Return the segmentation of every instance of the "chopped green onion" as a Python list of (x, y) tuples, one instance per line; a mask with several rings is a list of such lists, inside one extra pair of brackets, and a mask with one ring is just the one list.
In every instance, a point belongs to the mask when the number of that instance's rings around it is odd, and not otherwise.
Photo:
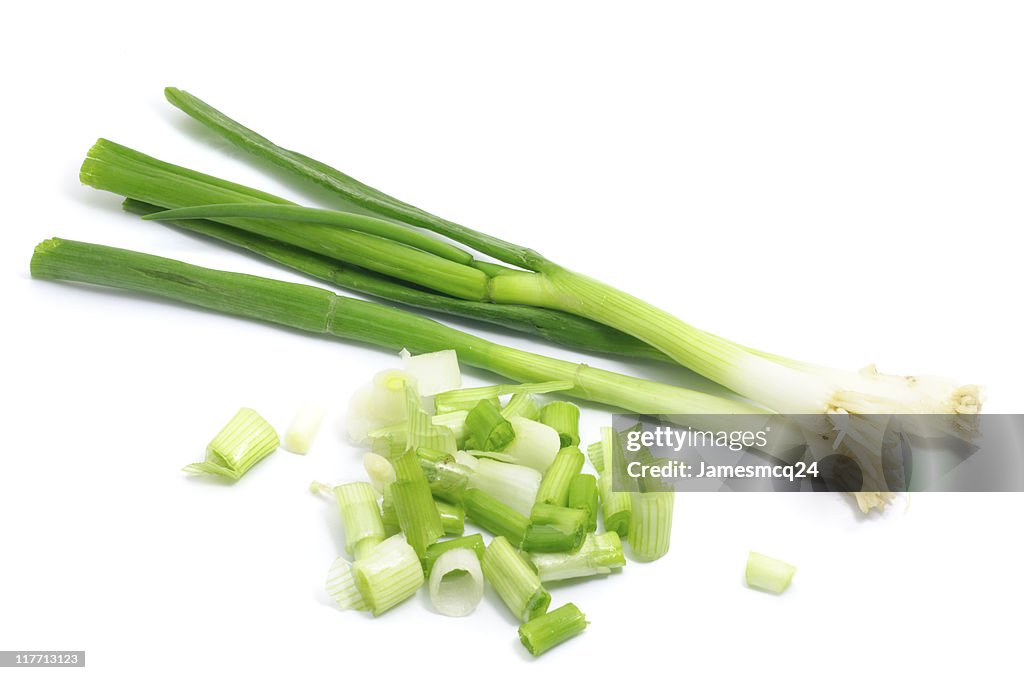
[(421, 405), (421, 399), (416, 389), (411, 386), (407, 386), (406, 393), (408, 420), (407, 424), (408, 430), (406, 441), (407, 448), (413, 449), (421, 447), (425, 447), (453, 453), (458, 449), (454, 433), (446, 428), (434, 424), (431, 416), (424, 411)]
[(530, 524), (525, 534), (522, 546), (528, 553), (554, 553), (571, 552), (579, 548), (584, 540), (587, 518), (586, 511), (554, 505), (539, 503), (534, 507), (530, 517)]
[(457, 410), (446, 413), (432, 416), (432, 423), (436, 426), (444, 427), (450, 430), (455, 438), (458, 448), (466, 448), (463, 446), (466, 436), (466, 420), (469, 412), (465, 410)]
[(580, 412), (578, 406), (570, 402), (558, 401), (549, 403), (542, 408), (539, 415), (539, 422), (550, 427), (559, 433), (561, 447), (578, 447), (580, 443), (579, 432), (579, 424)]
[(473, 455), (465, 451), (458, 451), (454, 454), (456, 462), (467, 469), (471, 472), (475, 472), (479, 465), (479, 459)]
[(609, 574), (612, 569), (622, 567), (626, 564), (620, 537), (615, 531), (608, 531), (602, 534), (587, 534), (581, 547), (574, 552), (531, 554), (530, 558), (537, 570), (541, 581), (545, 583), (562, 580)]
[(561, 446), (559, 434), (547, 425), (519, 416), (511, 416), (509, 420), (515, 433), (515, 437), (502, 453), (509, 457), (511, 462), (530, 467), (542, 473), (550, 466)]
[(386, 539), (375, 547), (367, 556), (356, 561), (352, 566), (355, 581), (363, 600), (375, 616), (379, 615), (412, 596), (424, 582), (424, 576), (420, 561), (415, 551), (401, 534)]
[(391, 498), (401, 529), (418, 557), (422, 557), (427, 547), (445, 533), (437, 507), (425, 479), (405, 481), (400, 480), (390, 485)]
[(543, 475), (536, 499), (536, 503), (545, 503), (562, 506), (568, 506), (570, 486), (574, 478), (581, 472), (584, 461), (584, 457), (577, 447), (572, 446), (560, 450), (552, 463)]
[(628, 535), (628, 539), (633, 556), (638, 560), (651, 561), (658, 559), (668, 552), (670, 544), (675, 493), (671, 492), (631, 492), (631, 509)]
[(588, 624), (584, 615), (574, 604), (569, 603), (520, 625), (518, 632), (522, 643), (532, 656), (539, 656), (559, 644), (583, 632)]
[(512, 424), (508, 422), (491, 400), (484, 399), (480, 401), (468, 413), (465, 420), (466, 434), (466, 448), (475, 449), (490, 452), (500, 452), (514, 440), (515, 434)]
[(491, 533), (505, 538), (513, 545), (520, 547), (530, 523), (529, 518), (506, 505), (492, 496), (478, 489), (471, 489), (466, 493), (465, 502), (465, 509), (468, 520)]
[(396, 476), (394, 468), (388, 459), (375, 453), (366, 453), (363, 457), (363, 466), (369, 477), (372, 484), (378, 493), (383, 493), (385, 487), (396, 480)]
[(399, 523), (397, 512), (394, 506), (392, 489), (392, 485), (390, 484), (384, 488), (381, 506), (382, 521), (385, 531), (386, 536), (390, 537), (401, 532), (401, 527)]
[(428, 547), (423, 560), (424, 572), (429, 575), (432, 569), (434, 563), (440, 555), (449, 550), (464, 548), (473, 550), (481, 560), (485, 549), (485, 545), (481, 534), (477, 533), (448, 540), (436, 542)]
[(519, 416), (531, 420), (536, 420), (540, 414), (540, 408), (534, 398), (529, 394), (520, 392), (512, 395), (509, 401), (501, 411), (501, 415), (506, 418), (510, 418), (513, 416)]
[(496, 399), (507, 394), (539, 394), (572, 389), (573, 385), (572, 381), (555, 380), (545, 382), (516, 384), (494, 385), (461, 389), (442, 393), (435, 396), (435, 407), (437, 413), (444, 413), (454, 410), (463, 410), (471, 408), (484, 399)]
[(406, 387), (413, 379), (407, 373), (393, 369), (380, 372), (373, 377), (372, 381), (355, 392), (349, 402), (346, 424), (349, 437), (356, 444), (366, 443), (369, 432), (385, 427), (404, 422), (408, 417), (406, 409)]
[(468, 488), (480, 490), (490, 495), (523, 515), (528, 515), (536, 501), (537, 492), (541, 482), (541, 474), (533, 468), (482, 458), (477, 460), (476, 466), (469, 478)]
[(299, 408), (286, 433), (283, 444), (285, 449), (295, 454), (304, 454), (308, 452), (316, 436), (326, 412), (325, 408), (318, 404), (308, 403)]
[(435, 560), (429, 573), (428, 589), (431, 601), (437, 612), (447, 616), (460, 617), (472, 613), (483, 597), (484, 581), (479, 557), (474, 550), (465, 548), (454, 548), (441, 553)]
[(567, 507), (585, 510), (588, 514), (587, 527), (587, 533), (596, 531), (599, 510), (597, 480), (592, 474), (576, 474), (570, 483)]
[(430, 397), (443, 392), (461, 388), (462, 380), (456, 352), (452, 350), (444, 350), (426, 353), (413, 356), (408, 351), (403, 349), (401, 356), (403, 360), (403, 369), (416, 379), (417, 391), (422, 397)]
[(344, 610), (354, 609), (364, 611), (369, 609), (358, 588), (353, 570), (353, 565), (343, 557), (338, 557), (332, 565), (329, 571), (326, 583), (326, 589), (329, 596)]
[(426, 477), (432, 495), (439, 500), (455, 504), (461, 503), (465, 495), (471, 473), (470, 469), (457, 462), (449, 462), (445, 460), (434, 462), (424, 458), (420, 458), (420, 465)]
[(515, 617), (525, 623), (546, 612), (550, 601), (550, 596), (544, 588), (532, 566), (504, 536), (496, 536), (486, 548), (482, 561), (483, 574)]
[(445, 535), (460, 535), (464, 533), (465, 525), (465, 512), (462, 507), (441, 501), (435, 499), (435, 506), (440, 517), (443, 531)]
[(748, 586), (776, 594), (780, 594), (788, 588), (793, 577), (796, 572), (796, 567), (780, 560), (758, 553), (751, 551), (748, 556), (745, 573), (745, 578)]
[(631, 497), (629, 492), (613, 491), (613, 454), (620, 445), (617, 435), (612, 427), (602, 427), (602, 449), (603, 461), (601, 469), (598, 488), (605, 529), (615, 531), (621, 536), (628, 536), (631, 519)]
[(367, 482), (354, 482), (333, 487), (333, 491), (341, 516), (343, 530), (345, 534), (346, 550), (358, 560), (367, 554), (371, 549), (384, 540), (386, 536), (378, 503), (376, 490)]
[(277, 433), (260, 415), (250, 408), (241, 408), (207, 446), (205, 461), (186, 466), (183, 470), (196, 474), (215, 474), (234, 480), (238, 480), (257, 463), (278, 448), (279, 442)]
[(604, 474), (604, 450), (602, 441), (596, 441), (587, 446), (587, 456), (598, 475)]
[(408, 425), (405, 421), (370, 431), (365, 436), (365, 440), (372, 452), (387, 458), (395, 458), (402, 455), (408, 448)]

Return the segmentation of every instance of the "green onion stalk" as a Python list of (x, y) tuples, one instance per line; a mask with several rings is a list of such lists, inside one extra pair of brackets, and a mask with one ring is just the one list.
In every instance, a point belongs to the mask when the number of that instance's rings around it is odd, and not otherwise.
[[(448, 297), (497, 306), (514, 305), (565, 313), (586, 319), (632, 337), (682, 365), (770, 409), (788, 413), (977, 413), (982, 402), (978, 385), (960, 385), (943, 378), (882, 375), (872, 368), (856, 373), (826, 368), (746, 348), (691, 326), (659, 308), (601, 282), (565, 268), (534, 251), (441, 218), (396, 199), (310, 157), (284, 149), (182, 90), (168, 88), (165, 94), (171, 103), (239, 148), (336, 194), (353, 212), (282, 208), (283, 200), (258, 192), (237, 192), (237, 186), (204, 176), (204, 181), (220, 185), (221, 191), (206, 191), (192, 178), (166, 179), (136, 152), (126, 151), (135, 167), (102, 168), (104, 154), (95, 147), (82, 170), (85, 183), (165, 208), (189, 208), (155, 215), (161, 219), (209, 218), (398, 279)], [(441, 253), (437, 246), (428, 248), (413, 237), (367, 219), (365, 213), (383, 220), (428, 230), (505, 263), (509, 268), (466, 258), (464, 251)]]
[(742, 401), (719, 397), (503, 346), (412, 313), (371, 302), (346, 297), (312, 286), (210, 269), (148, 254), (54, 237), (37, 245), (31, 261), (31, 274), (36, 278), (95, 284), (155, 295), (224, 313), (395, 350), (406, 348), (418, 354), (454, 348), (462, 362), (523, 382), (564, 381), (565, 394), (639, 413), (764, 413), (763, 409)]

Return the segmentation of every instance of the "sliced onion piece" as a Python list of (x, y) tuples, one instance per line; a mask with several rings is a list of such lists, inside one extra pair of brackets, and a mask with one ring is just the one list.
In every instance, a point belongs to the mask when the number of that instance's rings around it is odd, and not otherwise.
[(442, 553), (433, 564), (428, 582), (429, 594), (433, 606), (440, 614), (456, 617), (468, 615), (473, 612), (483, 596), (484, 582), (480, 562), (476, 552), (467, 548), (456, 548)]

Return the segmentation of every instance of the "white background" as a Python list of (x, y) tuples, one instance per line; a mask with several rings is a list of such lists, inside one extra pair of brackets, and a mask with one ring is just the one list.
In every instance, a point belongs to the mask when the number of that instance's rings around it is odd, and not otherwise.
[[(255, 259), (120, 213), (117, 198), (78, 185), (77, 168), (93, 139), (103, 135), (158, 157), (312, 203), (324, 198), (247, 162), (162, 100), (165, 84), (188, 89), (288, 147), (305, 151), (418, 206), (542, 250), (545, 255), (659, 304), (698, 325), (767, 350), (854, 369), (872, 361), (895, 373), (940, 373), (988, 386), (989, 412), (1021, 411), (1020, 242), (1024, 169), (1023, 21), (1017, 2), (519, 3), (289, 3), (221, 5), (180, 0), (173, 3), (21, 3), (7, 9), (2, 43), (4, 227), (0, 230), (5, 320), (2, 397), (7, 438), (0, 469), (0, 649), (87, 649), (88, 675), (105, 678), (176, 674), (414, 675), (625, 674), (713, 677), (1010, 674), (1016, 668), (1021, 588), (1020, 495), (917, 495), (872, 518), (858, 517), (847, 499), (827, 496), (695, 495), (678, 498), (672, 553), (653, 565), (632, 565), (612, 578), (553, 589), (554, 602), (577, 602), (593, 623), (584, 635), (529, 666), (508, 613), (490, 595), (470, 619), (443, 619), (420, 597), (377, 620), (331, 607), (321, 590), (326, 568), (344, 546), (332, 507), (305, 492), (309, 480), (344, 481), (361, 475), (357, 453), (327, 428), (306, 458), (278, 451), (233, 488), (188, 478), (181, 471), (241, 404), (254, 407), (282, 429), (301, 400), (322, 393), (336, 406), (375, 372), (397, 364), (389, 354), (128, 295), (28, 279), (31, 247), (53, 235), (132, 248), (215, 267), (301, 280)], [(753, 592), (740, 585), (749, 548), (792, 560), (801, 570), (783, 598)], [(481, 334), (565, 358), (571, 352), (481, 329)], [(635, 365), (627, 369), (666, 381), (684, 381), (680, 372)], [(588, 411), (585, 435), (594, 438), (607, 412)]]

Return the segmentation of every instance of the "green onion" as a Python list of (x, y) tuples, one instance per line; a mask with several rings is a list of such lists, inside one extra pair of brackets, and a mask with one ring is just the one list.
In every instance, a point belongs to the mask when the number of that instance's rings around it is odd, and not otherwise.
[(501, 415), (506, 418), (517, 416), (530, 420), (536, 420), (540, 414), (540, 408), (537, 403), (530, 394), (524, 393), (518, 393), (511, 396), (509, 401), (501, 411)]
[(858, 373), (828, 369), (745, 348), (698, 329), (645, 302), (605, 284), (563, 268), (530, 249), (504, 241), (435, 216), (366, 185), (321, 162), (277, 146), (189, 94), (169, 88), (166, 95), (173, 104), (232, 143), (342, 197), (348, 203), (376, 215), (433, 231), (528, 272), (491, 270), (487, 292), (494, 303), (528, 305), (572, 313), (630, 334), (671, 357), (678, 363), (734, 391), (781, 413), (977, 413), (982, 402), (978, 385), (960, 386), (946, 379), (908, 380), (871, 371)]
[(257, 463), (278, 448), (279, 442), (277, 433), (260, 415), (250, 408), (241, 408), (207, 446), (205, 461), (185, 466), (184, 471), (197, 474), (213, 474), (223, 476), (233, 480), (238, 480)]
[(516, 437), (512, 426), (495, 405), (492, 400), (483, 399), (467, 413), (465, 422), (466, 432), (466, 444), (467, 448), (493, 452), (500, 452)]
[(745, 573), (745, 578), (748, 586), (776, 594), (780, 594), (788, 588), (796, 571), (796, 567), (780, 560), (758, 553), (751, 551), (748, 556)]
[(559, 433), (561, 448), (576, 447), (580, 444), (579, 431), (579, 424), (580, 412), (578, 407), (573, 403), (561, 401), (556, 401), (545, 405), (541, 410), (539, 416), (539, 422), (552, 428)]
[(532, 656), (539, 656), (561, 643), (583, 632), (588, 624), (584, 615), (574, 604), (569, 603), (520, 625), (518, 632), (522, 643)]
[(669, 551), (675, 492), (631, 492), (631, 509), (628, 533), (628, 539), (634, 558), (644, 561), (653, 561), (665, 555)]
[(537, 492), (541, 482), (541, 474), (529, 467), (482, 458), (477, 461), (476, 466), (469, 478), (468, 488), (480, 490), (490, 495), (523, 515), (528, 515), (536, 501)]
[(391, 496), (401, 529), (418, 557), (422, 557), (429, 545), (445, 534), (440, 515), (425, 479), (410, 481), (402, 481), (400, 476), (398, 481), (390, 485)]
[(404, 225), (361, 214), (290, 205), (279, 205), (264, 203), (224, 203), (172, 209), (144, 215), (143, 220), (174, 221), (201, 219), (222, 221), (226, 218), (250, 218), (266, 220), (298, 221), (303, 223), (336, 227), (343, 231), (351, 231), (379, 236), (396, 243), (401, 243), (457, 263), (468, 264), (473, 263), (473, 255), (452, 245), (437, 240)]
[(555, 380), (537, 383), (531, 383), (483, 386), (449, 391), (435, 396), (435, 409), (437, 413), (446, 413), (453, 410), (463, 410), (472, 408), (481, 400), (496, 400), (505, 395), (526, 394), (539, 394), (572, 389), (572, 381)]
[(495, 537), (487, 547), (481, 561), (484, 575), (514, 616), (522, 622), (526, 622), (546, 612), (550, 601), (550, 596), (544, 588), (532, 566), (505, 537), (500, 535)]
[(596, 441), (587, 446), (587, 456), (598, 475), (603, 474), (604, 470), (604, 449), (602, 441)]
[(465, 523), (465, 512), (462, 507), (448, 503), (439, 500), (435, 500), (435, 506), (440, 517), (443, 531), (445, 535), (460, 535), (464, 533)]
[(378, 493), (383, 493), (385, 487), (396, 480), (396, 477), (394, 468), (388, 459), (375, 453), (366, 453), (363, 457), (363, 464), (372, 485)]
[(407, 386), (406, 391), (408, 420), (407, 428), (406, 446), (411, 449), (425, 447), (453, 453), (458, 449), (454, 433), (446, 428), (434, 424), (431, 416), (422, 409), (419, 393), (411, 386)]
[[(427, 480), (431, 493), (436, 499), (450, 503), (457, 504), (461, 503), (465, 495), (471, 472), (468, 468), (459, 463), (446, 460), (433, 461), (421, 456), (419, 462)], [(417, 450), (418, 455), (425, 450), (421, 448)]]
[(581, 472), (584, 461), (584, 457), (577, 447), (569, 447), (560, 449), (551, 465), (544, 473), (536, 498), (536, 503), (544, 503), (562, 506), (568, 506), (570, 489), (573, 479)]
[(420, 561), (415, 551), (400, 534), (386, 539), (375, 547), (367, 556), (356, 561), (352, 566), (355, 581), (363, 600), (376, 617), (412, 596), (425, 581)]
[[(459, 535), (464, 532), (465, 512), (460, 506), (450, 504), (434, 498), (434, 502), (444, 535)], [(385, 489), (381, 506), (381, 517), (386, 536), (391, 536), (402, 531), (401, 525), (394, 501), (393, 491), (390, 485)]]
[(640, 413), (763, 413), (762, 409), (735, 401), (538, 355), (496, 344), (410, 313), (364, 301), (338, 296), (325, 290), (309, 286), (202, 268), (173, 260), (115, 248), (54, 238), (37, 245), (30, 269), (34, 278), (83, 282), (148, 293), (226, 313), (398, 350), (405, 346), (420, 353), (455, 348), (461, 361), (519, 380), (555, 379), (556, 389), (589, 400)]
[(371, 485), (365, 482), (354, 482), (333, 487), (333, 492), (340, 512), (345, 538), (347, 552), (358, 560), (386, 538), (376, 491)]
[(603, 458), (598, 487), (605, 530), (615, 531), (622, 537), (628, 536), (631, 519), (631, 497), (629, 492), (613, 491), (613, 462), (616, 451), (621, 454), (621, 445), (614, 429), (610, 427), (603, 427), (601, 452)]
[(521, 545), (530, 523), (528, 518), (490, 495), (478, 489), (470, 489), (467, 493), (465, 499), (465, 512), (469, 521), (491, 533), (504, 538), (517, 547)]
[(556, 581), (607, 574), (613, 569), (623, 567), (626, 563), (619, 535), (613, 531), (608, 531), (602, 534), (587, 534), (580, 549), (572, 552), (532, 554), (530, 558), (537, 570), (541, 581), (545, 583)]
[(448, 540), (436, 542), (427, 548), (423, 561), (424, 572), (429, 575), (432, 569), (434, 563), (440, 555), (449, 550), (464, 548), (471, 549), (482, 559), (485, 547), (481, 534), (477, 533)]
[(530, 524), (523, 539), (522, 548), (531, 553), (555, 553), (572, 552), (581, 546), (584, 539), (587, 520), (586, 511), (554, 505), (539, 503), (534, 507), (530, 517)]
[(400, 355), (403, 361), (403, 369), (416, 380), (417, 392), (424, 397), (430, 397), (439, 393), (460, 388), (462, 383), (460, 370), (456, 353), (452, 350), (443, 350), (413, 356), (404, 348)]
[(338, 557), (330, 568), (325, 586), (328, 594), (343, 610), (351, 609), (364, 611), (370, 609), (358, 588), (353, 570), (353, 565), (343, 557)]
[(468, 416), (468, 411), (464, 410), (458, 410), (432, 416), (432, 422), (435, 426), (444, 427), (451, 431), (459, 448), (465, 448), (464, 444), (466, 436), (466, 420)]
[(570, 507), (585, 510), (588, 517), (586, 527), (587, 533), (596, 532), (598, 512), (599, 514), (597, 479), (591, 474), (579, 474), (574, 476), (570, 483), (567, 506)]
[(509, 419), (515, 434), (513, 441), (501, 452), (508, 457), (510, 462), (530, 467), (542, 473), (548, 469), (560, 449), (560, 438), (557, 432), (546, 425), (514, 414)]
[[(385, 436), (380, 434), (373, 435), (374, 431), (404, 423), (408, 417), (407, 410), (406, 387), (413, 378), (402, 371), (391, 369), (377, 373), (371, 382), (357, 390), (350, 399), (346, 417), (346, 429), (351, 440), (358, 445), (364, 443), (374, 436)], [(401, 431), (404, 445), (405, 427), (400, 427)]]
[[(435, 293), (301, 249), (229, 226), (206, 220), (163, 222), (240, 247), (301, 272), (342, 288), (410, 306), (488, 322), (516, 331), (537, 335), (549, 341), (583, 350), (639, 357), (672, 363), (671, 359), (644, 343), (622, 332), (574, 315), (534, 307), (465, 300)], [(121, 204), (126, 211), (140, 216), (162, 211), (162, 208), (129, 198)], [(473, 265), (480, 269), (486, 264), (478, 261)]]
[(319, 404), (307, 403), (300, 408), (295, 415), (286, 433), (283, 444), (284, 448), (291, 452), (298, 454), (304, 454), (308, 452), (312, 445), (326, 412), (325, 408)]
[(484, 580), (479, 557), (474, 550), (465, 548), (454, 548), (441, 553), (433, 563), (428, 582), (430, 600), (437, 612), (447, 616), (461, 617), (473, 612), (483, 596)]

